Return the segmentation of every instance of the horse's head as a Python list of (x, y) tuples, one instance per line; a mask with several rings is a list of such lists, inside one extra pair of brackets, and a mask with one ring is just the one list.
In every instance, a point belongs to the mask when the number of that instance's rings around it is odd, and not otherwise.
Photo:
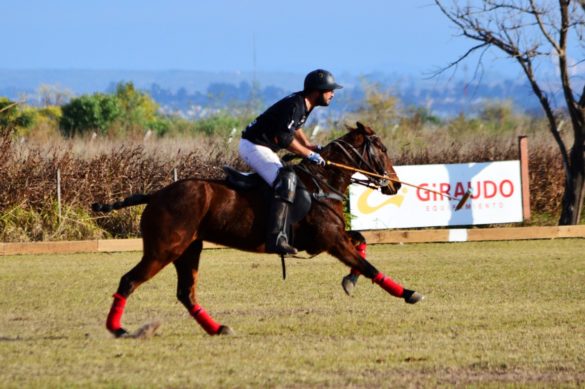
[[(395, 171), (391, 160), (387, 153), (387, 149), (380, 139), (370, 127), (366, 126), (357, 121), (355, 128), (349, 127), (349, 133), (331, 143), (333, 147), (332, 152), (336, 154), (341, 160), (345, 160), (349, 165), (355, 168), (398, 180), (398, 177)], [(368, 184), (375, 187), (379, 187), (384, 195), (393, 195), (397, 193), (401, 186), (400, 181), (394, 181), (376, 177), (368, 176)], [(336, 157), (331, 156), (332, 159)]]

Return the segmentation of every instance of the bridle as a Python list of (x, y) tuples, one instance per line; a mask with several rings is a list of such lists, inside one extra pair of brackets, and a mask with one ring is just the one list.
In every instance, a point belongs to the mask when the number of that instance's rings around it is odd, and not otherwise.
[[(374, 135), (366, 135), (360, 151), (360, 150), (350, 143), (342, 139), (333, 140), (330, 144), (332, 146), (337, 146), (350, 161), (357, 165), (357, 168), (370, 171), (382, 176), (389, 176), (382, 161), (378, 158), (376, 156), (373, 150), (374, 143), (380, 142), (378, 137)], [(352, 177), (350, 182), (357, 184), (376, 189), (390, 185), (392, 185), (392, 181), (385, 179), (368, 176), (366, 176), (366, 179), (359, 179)]]
[[(376, 142), (381, 143), (378, 137), (374, 135), (365, 135), (363, 144), (359, 146), (359, 149), (344, 139), (337, 139), (328, 144), (325, 148), (338, 147), (341, 151), (358, 170), (368, 171), (375, 174), (372, 176), (365, 173), (366, 179), (351, 178), (349, 182), (375, 189), (377, 189), (388, 186), (394, 187), (392, 176), (397, 177), (395, 173), (388, 174), (382, 160), (376, 156), (373, 149)], [(313, 199), (320, 201), (327, 199), (339, 201), (347, 201), (346, 196), (321, 177), (321, 174), (312, 170), (314, 166), (306, 164), (296, 164), (295, 168), (306, 173), (308, 177), (314, 184), (318, 191), (312, 194)], [(284, 156), (283, 161), (289, 161), (297, 157), (296, 155)], [(327, 188), (328, 192), (324, 191), (322, 186)], [(330, 160), (326, 163), (332, 163)], [(377, 175), (382, 177), (375, 177)]]

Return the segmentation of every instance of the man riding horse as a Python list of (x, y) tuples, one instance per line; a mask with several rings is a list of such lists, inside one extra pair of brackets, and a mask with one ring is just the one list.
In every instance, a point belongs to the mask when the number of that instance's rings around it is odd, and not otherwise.
[(325, 165), (325, 161), (318, 152), (319, 146), (312, 144), (305, 134), (302, 128), (313, 108), (317, 106), (328, 106), (333, 98), (335, 89), (343, 88), (335, 80), (331, 73), (322, 69), (317, 69), (307, 74), (304, 81), (304, 89), (280, 100), (251, 122), (243, 132), (239, 147), (240, 155), (252, 169), (258, 173), (275, 192), (270, 205), (269, 219), (266, 244), (266, 251), (281, 254), (296, 254), (297, 250), (290, 245), (287, 235), (287, 216), (290, 204), (293, 203), (297, 180), (295, 173), (290, 169), (283, 167), (282, 162), (275, 152), (284, 149), (303, 157), (318, 165)]
[[(340, 88), (330, 73), (324, 70), (315, 70), (306, 76), (304, 90), (293, 94), (276, 103), (249, 125), (243, 133), (240, 148), (241, 156), (274, 190), (271, 196), (270, 213), (265, 205), (265, 185), (253, 185), (245, 189), (237, 188), (226, 179), (185, 178), (151, 193), (136, 193), (112, 204), (92, 204), (94, 212), (107, 212), (146, 203), (141, 218), (140, 227), (143, 243), (143, 257), (135, 266), (122, 276), (106, 321), (106, 328), (117, 337), (135, 336), (128, 333), (121, 323), (128, 297), (141, 285), (151, 279), (166, 266), (172, 263), (177, 270), (177, 298), (202, 328), (211, 335), (233, 334), (231, 327), (216, 322), (199, 303), (196, 292), (200, 260), (204, 241), (256, 253), (276, 252), (283, 255), (297, 252), (287, 237), (288, 223), (294, 236), (294, 245), (300, 250), (314, 256), (325, 251), (372, 281), (390, 294), (414, 305), (424, 297), (420, 293), (402, 287), (372, 265), (365, 257), (365, 253), (347, 232), (343, 210), (343, 194), (353, 182), (379, 189), (386, 195), (395, 195), (401, 187), (384, 143), (371, 128), (359, 122), (345, 134), (334, 140), (321, 149), (310, 143), (301, 128), (314, 106), (328, 106), (334, 95), (334, 90)], [(305, 158), (293, 168), (284, 167), (275, 152), (285, 148)], [(355, 181), (352, 170), (337, 169), (338, 165), (372, 173), (375, 177)], [(311, 194), (306, 212), (292, 212), (291, 220), (287, 220), (290, 204), (294, 202), (294, 211), (301, 209), (300, 204), (308, 204), (297, 199)], [(353, 284), (344, 283), (344, 290), (350, 295)], [(388, 179), (396, 180), (391, 186)]]

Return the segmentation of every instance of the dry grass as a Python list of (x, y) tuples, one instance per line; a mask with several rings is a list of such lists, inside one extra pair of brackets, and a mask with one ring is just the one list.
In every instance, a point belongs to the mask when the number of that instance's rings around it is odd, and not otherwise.
[[(37, 143), (32, 140), (21, 143), (5, 131), (0, 138), (0, 241), (79, 239), (92, 239), (98, 237), (122, 237), (137, 236), (139, 213), (135, 210), (126, 210), (98, 218), (88, 213), (90, 203), (115, 201), (137, 192), (150, 192), (171, 183), (176, 169), (179, 178), (190, 177), (223, 178), (221, 165), (230, 165), (241, 168), (245, 166), (237, 156), (237, 137), (230, 142), (224, 138), (203, 136), (158, 139), (153, 137), (128, 139), (81, 138), (69, 140), (56, 138)], [(483, 135), (454, 137), (438, 129), (400, 135), (384, 132), (385, 140), (396, 165), (439, 163), (477, 162), (516, 159), (518, 155), (516, 138)], [(563, 187), (562, 165), (555, 146), (537, 137), (530, 144), (530, 166), (531, 202), (536, 224), (556, 224)], [(68, 213), (65, 218), (59, 219), (56, 210), (56, 177), (58, 168), (61, 172), (62, 202)], [(325, 144), (334, 134), (327, 134), (321, 141)]]
[(198, 327), (175, 298), (176, 275), (170, 267), (142, 287), (129, 299), (124, 322), (132, 331), (151, 318), (163, 321), (160, 335), (146, 341), (113, 339), (103, 327), (119, 278), (137, 262), (141, 253), (0, 257), (0, 382), (2, 387), (369, 387), (505, 386), (578, 387), (585, 385), (585, 330), (584, 240), (541, 241), (369, 246), (369, 258), (377, 267), (399, 281), (426, 294), (427, 300), (412, 307), (360, 278), (353, 298), (346, 297), (339, 284), (347, 270), (337, 261), (325, 255), (309, 260), (289, 261), (289, 277), (285, 282), (280, 279), (280, 264), (276, 256), (256, 255), (228, 250), (204, 251), (199, 292), (200, 303), (219, 321), (233, 327), (238, 335), (224, 338), (209, 337)]
[[(131, 209), (100, 218), (88, 214), (90, 205), (94, 202), (105, 202), (114, 201), (137, 192), (145, 193), (159, 189), (173, 181), (175, 169), (178, 178), (193, 177), (219, 178), (223, 176), (221, 166), (227, 164), (235, 166), (242, 166), (235, 156), (234, 145), (217, 138), (202, 137), (198, 138), (161, 140), (130, 140), (122, 141), (81, 139), (52, 141), (42, 144), (19, 143), (9, 136), (4, 136), (0, 141), (0, 184), (0, 241), (44, 240), (50, 237), (54, 239), (88, 239), (107, 236), (122, 237), (137, 235), (139, 213)], [(57, 200), (57, 170), (60, 170), (62, 205), (71, 212), (64, 218), (59, 220), (56, 206)], [(73, 220), (94, 225), (82, 236), (76, 236), (74, 223), (67, 223)], [(28, 223), (38, 219), (38, 224)]]

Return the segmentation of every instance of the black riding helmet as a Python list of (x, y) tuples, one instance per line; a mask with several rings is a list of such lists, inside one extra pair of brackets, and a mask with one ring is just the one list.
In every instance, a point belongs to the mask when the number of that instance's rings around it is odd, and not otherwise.
[(313, 90), (321, 91), (339, 89), (343, 87), (336, 83), (334, 77), (329, 71), (321, 69), (317, 69), (307, 74), (304, 81), (304, 90), (305, 92)]

